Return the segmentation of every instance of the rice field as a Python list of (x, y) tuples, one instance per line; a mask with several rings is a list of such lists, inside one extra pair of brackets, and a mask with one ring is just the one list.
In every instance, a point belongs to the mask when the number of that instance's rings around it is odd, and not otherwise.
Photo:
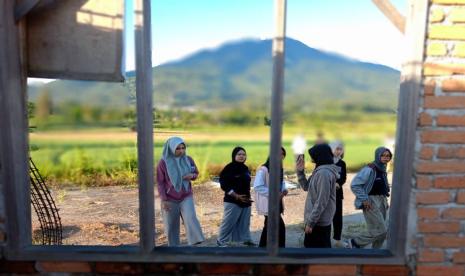
[[(42, 174), (54, 185), (78, 185), (91, 186), (114, 185), (135, 185), (137, 177), (137, 140), (136, 133), (121, 129), (91, 129), (93, 130), (41, 132), (34, 132), (30, 134), (31, 156)], [(258, 165), (265, 162), (269, 149), (269, 128), (264, 126), (243, 128), (235, 127), (213, 127), (209, 129), (177, 130), (155, 130), (154, 137), (154, 160), (155, 164), (160, 158), (164, 142), (169, 136), (180, 136), (184, 138), (188, 147), (187, 152), (195, 161), (200, 171), (201, 176), (197, 182), (202, 182), (217, 175), (225, 164), (231, 161), (231, 150), (238, 145), (242, 146), (247, 150), (248, 158), (247, 163), (253, 172)], [(352, 126), (346, 124), (343, 128), (327, 126), (330, 130), (325, 132), (328, 140), (336, 138), (343, 140), (346, 146), (345, 160), (350, 171), (354, 171), (373, 159), (373, 153), (375, 148), (380, 145), (386, 145), (394, 135), (393, 124), (384, 124), (372, 126), (368, 124)], [(295, 135), (299, 134), (305, 137), (310, 147), (315, 136), (317, 130), (286, 127), (283, 130), (283, 145), (287, 149), (288, 155), (284, 162), (285, 170), (289, 172), (293, 171), (293, 154), (290, 146)], [(307, 169), (313, 168), (306, 153)]]

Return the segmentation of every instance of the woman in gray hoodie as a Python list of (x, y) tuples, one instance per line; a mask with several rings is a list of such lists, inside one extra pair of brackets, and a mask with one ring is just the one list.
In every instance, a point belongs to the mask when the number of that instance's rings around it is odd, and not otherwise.
[(305, 204), (304, 216), (305, 232), (304, 246), (308, 248), (331, 248), (331, 226), (336, 207), (336, 181), (339, 177), (339, 168), (334, 163), (332, 151), (328, 144), (318, 144), (309, 149), (309, 154), (315, 164), (315, 168), (309, 179), (306, 178), (304, 170), (305, 165), (303, 159), (298, 159), (296, 166), (298, 181), (304, 191), (308, 191)]

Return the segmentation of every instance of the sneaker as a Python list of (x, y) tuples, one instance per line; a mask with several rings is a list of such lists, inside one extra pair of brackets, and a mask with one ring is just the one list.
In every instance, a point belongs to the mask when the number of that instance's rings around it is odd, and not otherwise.
[(218, 247), (226, 247), (229, 246), (225, 243), (221, 243), (221, 242), (217, 240), (216, 242)]
[(200, 241), (195, 243), (191, 246), (200, 246), (203, 242), (204, 241)]
[(243, 244), (249, 247), (255, 247), (258, 245), (252, 241), (245, 241)]
[(344, 243), (340, 240), (333, 240), (333, 244), (332, 247), (337, 248), (344, 248)]
[(361, 248), (355, 241), (352, 237), (350, 240), (350, 244), (351, 248)]

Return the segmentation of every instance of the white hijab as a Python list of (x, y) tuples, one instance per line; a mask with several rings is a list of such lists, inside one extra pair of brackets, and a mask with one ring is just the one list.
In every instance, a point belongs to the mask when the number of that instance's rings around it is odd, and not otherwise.
[[(335, 165), (341, 159), (343, 158), (344, 152), (344, 145), (341, 141), (337, 140), (334, 140), (329, 144), (333, 153), (334, 163)], [(338, 147), (342, 148), (342, 152), (340, 156), (336, 156), (335, 153), (335, 152)]]

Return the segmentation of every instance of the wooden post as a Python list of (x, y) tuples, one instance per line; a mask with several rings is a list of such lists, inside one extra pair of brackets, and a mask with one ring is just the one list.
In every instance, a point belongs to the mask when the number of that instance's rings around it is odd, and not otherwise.
[(409, 14), (407, 19), (406, 31), (407, 43), (406, 49), (411, 50), (407, 57), (407, 61), (403, 64), (402, 68), (398, 107), (396, 149), (394, 157), (393, 194), (390, 211), (388, 247), (395, 255), (403, 256), (406, 252), (408, 218), (407, 213), (410, 208), (409, 204), (412, 184), (417, 122), (420, 90), (421, 90), (422, 68), (424, 56), (426, 35), (426, 29), (428, 17), (428, 0), (409, 0)]
[(0, 182), (3, 186), (4, 201), (6, 213), (8, 255), (16, 255), (20, 249), (31, 244), (31, 223), (30, 194), (28, 170), (28, 133), (26, 83), (26, 73), (22, 64), (24, 64), (21, 45), (22, 24), (16, 24), (14, 16), (15, 0), (2, 0), (0, 4), (0, 40), (2, 45), (0, 49)]
[(406, 20), (404, 16), (398, 12), (398, 10), (392, 4), (389, 0), (372, 0), (372, 1), (378, 8), (395, 26), (401, 33), (405, 33), (405, 22)]
[(137, 112), (137, 129), (139, 181), (139, 212), (140, 234), (140, 243), (141, 251), (146, 252), (151, 252), (155, 245), (154, 193), (153, 142), (153, 116), (152, 93), (153, 88), (152, 79), (151, 48), (151, 15), (150, 0), (136, 0), (136, 12), (135, 16), (136, 20), (135, 36), (136, 52), (136, 90)]
[(276, 33), (273, 42), (273, 48), (272, 52), (273, 56), (272, 94), (271, 112), (270, 149), (270, 170), (269, 199), (268, 217), (267, 248), (271, 256), (277, 256), (279, 249), (278, 239), (279, 229), (279, 222), (280, 210), (279, 206), (280, 188), (281, 153), (282, 135), (282, 120), (283, 100), (284, 78), (284, 56), (286, 9), (286, 0), (275, 0), (275, 11)]

